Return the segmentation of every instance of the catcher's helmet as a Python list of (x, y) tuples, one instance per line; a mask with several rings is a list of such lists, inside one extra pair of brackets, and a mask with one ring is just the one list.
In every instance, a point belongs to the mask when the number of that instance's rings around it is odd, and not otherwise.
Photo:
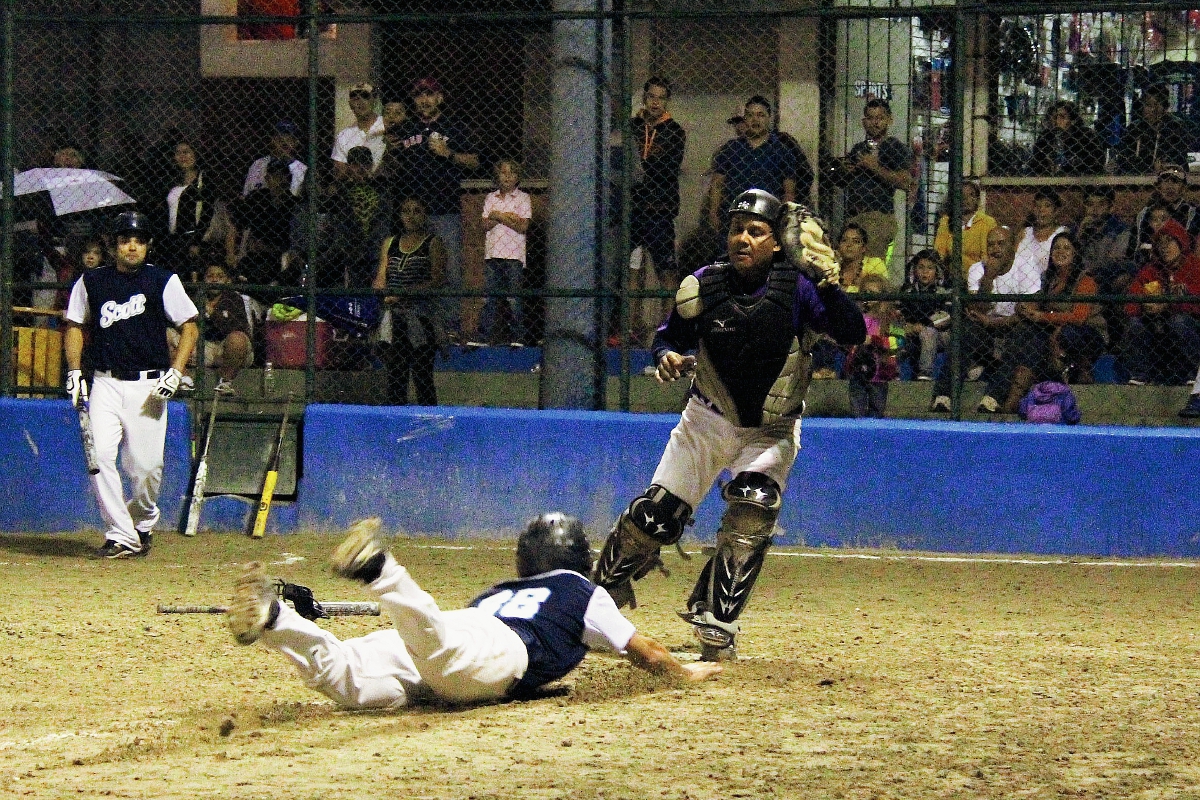
[(517, 573), (522, 578), (558, 569), (571, 570), (587, 576), (592, 570), (592, 555), (589, 543), (582, 524), (577, 518), (558, 512), (550, 512), (531, 520), (518, 539), (516, 563)]
[(137, 211), (126, 211), (116, 215), (112, 229), (113, 236), (135, 233), (143, 235), (148, 239), (152, 237), (151, 223), (149, 217)]
[(736, 197), (729, 209), (729, 214), (744, 214), (758, 217), (765, 220), (775, 227), (779, 219), (783, 205), (781, 201), (770, 193), (764, 190), (752, 188), (743, 192)]

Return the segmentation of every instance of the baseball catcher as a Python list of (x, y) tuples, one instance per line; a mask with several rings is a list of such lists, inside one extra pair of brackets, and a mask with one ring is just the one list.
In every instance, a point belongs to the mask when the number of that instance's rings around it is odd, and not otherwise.
[(709, 265), (682, 280), (674, 309), (657, 332), (653, 348), (660, 383), (691, 375), (690, 397), (645, 493), (634, 499), (617, 520), (603, 547), (592, 579), (610, 592), (619, 605), (636, 605), (632, 584), (659, 564), (659, 549), (679, 541), (696, 507), (725, 469), (733, 476), (721, 489), (727, 506), (716, 535), (716, 551), (705, 566), (681, 616), (696, 627), (704, 661), (736, 659), (737, 620), (746, 605), (772, 539), (788, 475), (799, 449), (800, 418), (810, 377), (811, 345), (821, 333), (847, 345), (861, 343), (867, 334), (860, 309), (839, 286), (839, 267), (822, 225), (805, 206), (782, 202), (764, 190), (750, 189), (737, 197), (730, 208), (727, 261)]
[(394, 628), (343, 641), (280, 601), (274, 584), (258, 563), (248, 564), (236, 580), (227, 620), (236, 642), (246, 645), (257, 641), (281, 653), (297, 667), (305, 684), (347, 708), (399, 708), (415, 697), (432, 695), (455, 703), (533, 695), (542, 685), (562, 678), (581, 662), (589, 648), (609, 649), (624, 654), (638, 667), (692, 681), (705, 680), (720, 671), (719, 664), (679, 663), (661, 644), (641, 634), (620, 613), (608, 593), (584, 577), (592, 568), (591, 548), (579, 519), (553, 512), (532, 520), (519, 538), (516, 559), (517, 578), (489, 588), (464, 609), (443, 612), (389, 552), (380, 536), (379, 517), (357, 522), (331, 556), (334, 573), (363, 583), (378, 596), (382, 611), (391, 617)]

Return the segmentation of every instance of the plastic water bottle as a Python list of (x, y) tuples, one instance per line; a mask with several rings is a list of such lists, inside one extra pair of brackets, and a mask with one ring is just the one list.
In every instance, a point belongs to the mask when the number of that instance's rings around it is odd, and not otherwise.
[(274, 396), (276, 390), (275, 377), (273, 369), (273, 362), (267, 361), (264, 365), (262, 373), (262, 394), (264, 398), (269, 398)]

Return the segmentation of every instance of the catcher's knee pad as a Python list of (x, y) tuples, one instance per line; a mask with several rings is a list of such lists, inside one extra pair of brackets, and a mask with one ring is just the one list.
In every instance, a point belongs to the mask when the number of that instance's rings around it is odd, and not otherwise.
[(728, 503), (717, 535), (716, 552), (705, 567), (689, 600), (690, 610), (702, 614), (704, 624), (719, 626), (734, 635), (737, 631), (736, 620), (744, 609), (773, 539), (773, 534), (781, 503), (781, 493), (777, 483), (761, 473), (742, 472), (723, 488), (722, 494)]
[(605, 542), (593, 573), (593, 582), (608, 589), (641, 578), (656, 564), (660, 546), (678, 542), (691, 516), (691, 506), (661, 486), (652, 485), (644, 494), (635, 499), (617, 521)]

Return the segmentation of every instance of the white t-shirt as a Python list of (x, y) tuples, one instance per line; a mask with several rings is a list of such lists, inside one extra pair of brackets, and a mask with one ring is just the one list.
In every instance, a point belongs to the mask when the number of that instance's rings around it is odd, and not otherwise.
[(186, 190), (187, 186), (174, 186), (169, 190), (167, 198), (168, 210), (168, 233), (176, 233), (178, 214), (178, 208), (182, 193)]
[[(252, 163), (248, 170), (243, 189), (243, 197), (255, 189), (265, 186), (266, 171), (270, 161), (271, 156), (264, 156)], [(298, 160), (294, 160), (288, 165), (291, 176), (291, 193), (295, 196), (300, 196), (307, 168), (305, 164)]]
[[(1055, 236), (1069, 230), (1064, 226), (1060, 226), (1044, 241), (1038, 241), (1034, 235), (1032, 227), (1026, 228), (1023, 235), (1016, 248), (1012, 269), (1003, 276), (996, 277), (993, 293), (1018, 294), (1034, 294), (1041, 288), (1041, 279), (1048, 266), (1051, 245)], [(1015, 303), (996, 304), (996, 314), (1003, 316), (1008, 316), (1015, 312)], [(1001, 304), (1007, 308), (1007, 312), (1001, 311)]]
[[(485, 233), (485, 259), (504, 259), (517, 260), (524, 264), (526, 260), (526, 235), (521, 233), (506, 225), (499, 223)], [(498, 189), (486, 195), (481, 217), (486, 220), (492, 211), (498, 211), (512, 213), (528, 221), (532, 216), (530, 195), (517, 188), (503, 196)]]
[(968, 293), (978, 293), (981, 282), (985, 269), (983, 262), (979, 261), (971, 265), (968, 269), (966, 283)]
[(381, 162), (386, 146), (383, 136), (385, 128), (382, 117), (377, 117), (368, 132), (364, 132), (358, 125), (353, 125), (344, 129), (338, 134), (330, 157), (337, 162), (346, 163), (349, 150), (357, 146), (366, 146), (372, 151), (373, 165), (376, 169)]

